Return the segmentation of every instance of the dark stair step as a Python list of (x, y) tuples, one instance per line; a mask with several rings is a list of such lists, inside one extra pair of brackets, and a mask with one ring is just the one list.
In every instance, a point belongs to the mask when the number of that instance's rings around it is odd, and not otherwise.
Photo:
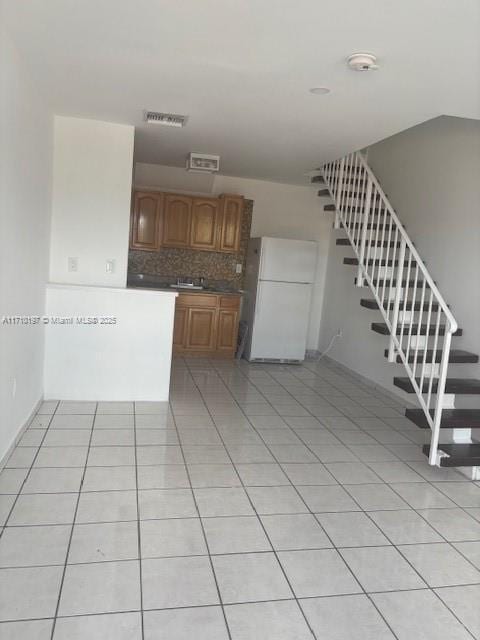
[[(480, 466), (480, 443), (467, 443), (465, 444), (442, 444), (438, 446), (438, 449), (447, 453), (450, 457), (444, 457), (440, 459), (440, 467), (467, 467)], [(422, 449), (424, 454), (428, 456), (430, 452), (430, 445), (424, 445)]]
[[(376, 332), (385, 335), (390, 335), (390, 331), (385, 323), (375, 323), (377, 322), (371, 324), (371, 329)], [(420, 328), (417, 323), (412, 326), (412, 335), (426, 335), (426, 325), (421, 324)], [(436, 326), (431, 325), (429, 328), (429, 335), (435, 335), (436, 331)], [(445, 333), (445, 326), (441, 325), (439, 328), (439, 335), (443, 336)], [(460, 336), (463, 334), (463, 330), (459, 328), (453, 335), (456, 336)], [(400, 325), (397, 329), (397, 335), (400, 335), (401, 331)], [(405, 336), (405, 330), (404, 333)]]
[[(445, 392), (450, 394), (473, 395), (480, 394), (480, 380), (471, 378), (447, 378), (445, 388)], [(394, 385), (402, 389), (408, 393), (414, 393), (413, 387), (408, 377), (394, 377)], [(429, 380), (424, 380), (422, 392), (428, 392), (429, 386)], [(435, 377), (432, 384), (432, 393), (436, 393), (438, 381)], [(418, 377), (417, 381), (419, 384), (420, 380)]]
[[(449, 363), (477, 363), (479, 360), (479, 356), (473, 353), (463, 350), (451, 349), (449, 355)], [(426, 362), (431, 364), (433, 356), (433, 349), (427, 349)], [(419, 349), (417, 356), (417, 362), (419, 363), (423, 362), (424, 350)], [(438, 350), (435, 353), (435, 363), (441, 363), (442, 351)], [(410, 352), (408, 359), (408, 363), (413, 363), (415, 358), (415, 354)], [(397, 362), (402, 363), (401, 357), (397, 354)], [(388, 357), (388, 348), (384, 352), (385, 357)]]
[[(335, 204), (326, 204), (328, 205), (324, 205), (324, 211), (330, 212), (335, 211)], [(370, 213), (379, 213), (380, 210), (376, 207), (376, 208), (370, 210)], [(360, 213), (363, 211), (363, 207), (360, 207), (358, 213)], [(354, 211), (353, 214), (354, 216)]]
[[(348, 183), (349, 184), (359, 185), (359, 184), (363, 186), (367, 184), (367, 177), (349, 176), (344, 176), (343, 181), (344, 184)], [(310, 179), (311, 184), (325, 184), (325, 180), (324, 176), (320, 175), (321, 176), (314, 176)]]
[[(391, 286), (395, 287), (397, 280), (374, 279), (372, 282), (374, 286), (382, 287), (385, 285), (386, 287)], [(401, 287), (415, 288), (415, 280), (401, 280)], [(419, 288), (423, 285), (423, 281), (417, 280), (417, 288)], [(357, 282), (357, 278), (354, 279), (354, 284), (358, 283)], [(364, 286), (368, 286), (366, 283)], [(401, 308), (403, 309), (403, 305)]]
[[(480, 428), (480, 409), (443, 409), (440, 428), (461, 429), (476, 428)], [(425, 412), (421, 409), (407, 409), (405, 413), (406, 417), (419, 427), (423, 429), (430, 429), (429, 425), (426, 419)], [(435, 413), (431, 411), (432, 418)]]
[[(368, 266), (398, 266), (398, 262), (396, 259), (395, 261), (382, 259), (383, 260), (370, 258), (368, 262)], [(345, 264), (358, 266), (358, 259), (353, 257), (345, 257), (342, 262)], [(416, 262), (412, 261), (411, 265), (412, 267), (416, 266)], [(407, 262), (405, 262), (405, 269), (407, 266)]]
[[(379, 232), (382, 232), (385, 228), (386, 234), (387, 236), (388, 234), (390, 229), (390, 225), (388, 222), (385, 226), (385, 224), (378, 224), (374, 220), (373, 224), (372, 222), (367, 223), (367, 229), (370, 230), (375, 230), (375, 232), (378, 228)], [(364, 224), (360, 223), (356, 223), (356, 224), (352, 226), (357, 230), (362, 228)], [(392, 236), (394, 233), (393, 226), (392, 228)]]
[[(417, 302), (413, 305), (411, 301), (407, 301), (405, 306), (403, 300), (400, 305), (400, 311), (406, 310), (407, 311), (412, 311), (412, 306), (414, 311), (420, 311), (421, 307), (421, 303)], [(375, 299), (360, 299), (360, 305), (366, 308), (371, 309), (378, 310), (378, 305)], [(438, 303), (432, 303), (431, 309), (433, 313), (434, 312), (438, 311), (439, 307)], [(429, 308), (429, 303), (423, 303), (423, 310), (428, 312)], [(389, 306), (389, 310), (393, 310), (394, 306), (394, 302), (392, 301)]]
[[(400, 243), (390, 242), (383, 242), (379, 241), (373, 242), (369, 242), (367, 241), (365, 246), (375, 247), (385, 247), (383, 248), (390, 247), (400, 247)], [(350, 246), (350, 240), (347, 238), (339, 238), (335, 241), (337, 245)]]
[[(342, 198), (356, 198), (358, 197), (360, 199), (365, 197), (365, 193), (363, 192), (358, 193), (355, 191), (348, 191), (350, 192), (345, 192), (342, 194)], [(330, 191), (326, 188), (327, 189), (322, 189), (317, 192), (317, 195), (320, 197), (326, 196), (330, 196)]]

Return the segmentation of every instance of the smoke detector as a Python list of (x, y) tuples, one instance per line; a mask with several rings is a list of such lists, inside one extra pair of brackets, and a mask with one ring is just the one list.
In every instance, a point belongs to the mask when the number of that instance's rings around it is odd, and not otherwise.
[(372, 54), (368, 53), (354, 53), (348, 57), (347, 62), (348, 66), (353, 70), (362, 72), (363, 71), (369, 71), (378, 69), (377, 60), (376, 56)]
[(188, 116), (176, 114), (169, 113), (165, 113), (150, 111), (145, 111), (144, 116), (146, 122), (150, 124), (157, 124), (165, 126), (176, 127), (184, 127), (187, 121)]

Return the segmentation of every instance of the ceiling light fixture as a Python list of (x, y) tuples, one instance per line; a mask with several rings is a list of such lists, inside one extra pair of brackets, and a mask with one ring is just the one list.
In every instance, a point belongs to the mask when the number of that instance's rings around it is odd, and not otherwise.
[(330, 93), (331, 89), (327, 87), (314, 87), (309, 90), (311, 94), (318, 95), (325, 95)]

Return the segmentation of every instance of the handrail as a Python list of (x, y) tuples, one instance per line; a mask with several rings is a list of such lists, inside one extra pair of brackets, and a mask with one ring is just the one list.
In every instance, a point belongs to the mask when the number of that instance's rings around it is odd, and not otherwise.
[(442, 453), (438, 452), (441, 417), (445, 398), (445, 389), (452, 335), (458, 330), (458, 324), (374, 174), (361, 153), (357, 151), (323, 166), (323, 175), (326, 185), (335, 204), (335, 228), (343, 227), (358, 259), (357, 286), (369, 285), (390, 333), (388, 356), (390, 362), (401, 360), (432, 432), (429, 460), (429, 464), (438, 464)]

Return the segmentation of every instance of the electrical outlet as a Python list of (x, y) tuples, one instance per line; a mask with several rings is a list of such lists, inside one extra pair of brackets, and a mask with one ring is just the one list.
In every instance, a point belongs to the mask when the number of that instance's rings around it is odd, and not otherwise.
[(114, 273), (115, 271), (115, 259), (107, 259), (106, 262), (106, 272), (109, 273)]
[(76, 257), (68, 257), (68, 262), (67, 260), (68, 267), (68, 271), (71, 272), (77, 272), (78, 270), (78, 258)]
[(338, 328), (337, 331), (337, 337), (341, 337), (343, 336), (343, 332), (341, 328)]
[(237, 263), (236, 266), (236, 274), (241, 274), (242, 272), (242, 265), (241, 263)]

